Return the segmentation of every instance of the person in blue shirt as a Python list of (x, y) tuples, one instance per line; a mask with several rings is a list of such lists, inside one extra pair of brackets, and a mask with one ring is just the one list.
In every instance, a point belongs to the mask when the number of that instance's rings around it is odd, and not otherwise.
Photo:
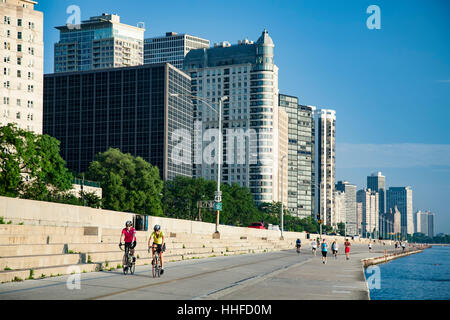
[(327, 260), (327, 244), (325, 239), (323, 239), (323, 241), (321, 245), (322, 257), (323, 264), (326, 264)]
[(299, 239), (297, 239), (296, 242), (297, 253), (300, 253), (301, 247), (301, 240)]

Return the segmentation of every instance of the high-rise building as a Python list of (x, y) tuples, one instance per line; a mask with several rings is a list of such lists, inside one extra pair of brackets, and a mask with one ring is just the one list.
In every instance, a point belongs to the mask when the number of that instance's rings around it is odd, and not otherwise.
[(142, 65), (144, 52), (143, 45), (145, 28), (131, 26), (120, 22), (120, 16), (113, 14), (104, 13), (100, 16), (92, 17), (78, 25), (68, 25), (55, 27), (60, 31), (60, 41), (54, 45), (54, 72), (86, 71), (87, 70)]
[[(279, 201), (279, 182), (278, 169), (279, 165), (278, 108), (278, 68), (274, 63), (274, 44), (266, 29), (255, 43), (243, 41), (233, 46), (226, 42), (216, 45), (212, 48), (191, 50), (185, 57), (183, 70), (192, 76), (192, 93), (205, 100), (209, 100), (212, 105), (217, 105), (220, 98), (224, 96), (228, 97), (223, 106), (223, 127), (224, 139), (223, 150), (224, 160), (221, 174), (223, 183), (236, 183), (240, 185), (249, 187), (256, 203)], [(209, 147), (210, 142), (198, 141), (193, 150), (200, 150), (203, 155), (199, 162), (194, 164), (194, 176), (216, 181), (218, 175), (216, 161), (210, 162), (205, 160), (205, 152), (213, 154)], [(194, 117), (196, 121), (201, 122), (202, 129), (197, 131), (205, 132), (209, 129), (218, 128), (218, 122), (217, 113), (200, 100), (194, 99)], [(241, 157), (238, 158), (234, 141), (233, 133), (242, 136), (249, 135), (249, 139), (242, 143)], [(252, 135), (257, 137), (257, 141), (251, 139)]]
[(124, 153), (140, 157), (159, 168), (161, 178), (170, 180), (179, 175), (192, 177), (192, 157), (191, 149), (193, 117), (192, 102), (186, 95), (191, 93), (191, 80), (189, 76), (169, 64), (156, 64), (131, 67), (117, 68), (68, 73), (59, 73), (44, 75), (44, 132), (60, 140), (61, 157), (66, 160), (68, 168), (80, 173), (85, 172), (97, 153), (107, 151), (110, 147), (119, 149)]
[(278, 174), (280, 178), (279, 189), (279, 201), (282, 201), (284, 206), (288, 206), (288, 154), (289, 150), (288, 145), (288, 114), (281, 108), (279, 108), (278, 123), (279, 152), (279, 157), (278, 155), (279, 163), (279, 167)]
[(334, 205), (333, 204), (333, 196), (335, 188), (335, 137), (336, 115), (334, 110), (324, 109), (315, 110), (315, 181), (316, 179), (315, 188), (316, 188), (315, 195), (315, 209), (319, 214), (324, 224), (331, 226)]
[(334, 197), (333, 201), (334, 207), (334, 213), (335, 213), (333, 217), (332, 226), (336, 229), (338, 228), (338, 224), (341, 223), (346, 223), (346, 197), (345, 192), (344, 192), (336, 190), (334, 192)]
[(357, 191), (357, 202), (362, 203), (362, 233), (364, 237), (370, 237), (374, 238), (378, 237), (379, 227), (379, 209), (378, 207), (379, 203), (379, 199), (378, 192), (374, 191), (370, 189), (366, 189)]
[(432, 212), (426, 211), (420, 211), (420, 210), (414, 213), (414, 232), (417, 233), (421, 233), (429, 237), (433, 237), (434, 235), (434, 215)]
[(356, 222), (357, 228), (357, 234), (361, 236), (362, 236), (363, 232), (363, 230), (362, 225), (363, 227), (362, 220), (362, 203), (360, 202), (356, 202), (356, 206), (357, 220), (357, 224)]
[(435, 236), (435, 217), (434, 213), (430, 212), (428, 212), (428, 228), (427, 233), (428, 237), (432, 237), (431, 238)]
[(28, 0), (0, 0), (0, 72), (2, 76), (0, 83), (0, 127), (9, 123), (15, 123), (19, 128), (41, 134), (42, 132), (43, 110), (43, 53), (44, 49), (43, 38), (43, 13), (33, 9), (37, 2)]
[(162, 63), (167, 62), (180, 69), (183, 69), (183, 62), (185, 57), (190, 50), (210, 47), (210, 41), (205, 39), (186, 34), (178, 34), (174, 32), (168, 32), (163, 36), (144, 39), (144, 64)]
[(373, 173), (369, 176), (367, 176), (367, 188), (368, 188), (379, 193), (379, 219), (380, 233), (384, 232), (383, 228), (385, 224), (380, 220), (382, 220), (385, 212), (386, 212), (385, 203), (385, 192), (386, 194), (385, 185), (385, 176), (383, 176), (381, 172), (377, 172)]
[(356, 203), (356, 185), (351, 184), (347, 181), (338, 181), (335, 187), (338, 191), (344, 192), (345, 196), (345, 214), (346, 234), (353, 235), (357, 235), (358, 233), (357, 212)]
[(379, 193), (379, 214), (384, 213), (386, 212), (385, 203), (385, 197), (386, 189), (385, 176), (383, 176), (381, 172), (376, 172), (371, 174), (372, 175), (367, 177), (367, 188), (368, 188)]
[(386, 207), (389, 209), (393, 209), (396, 205), (401, 214), (401, 226), (402, 230), (401, 232), (404, 237), (408, 234), (414, 234), (413, 208), (413, 195), (411, 187), (407, 186), (408, 187), (391, 187), (387, 190), (386, 195)]
[(289, 180), (288, 205), (290, 214), (302, 218), (314, 216), (314, 138), (314, 115), (315, 107), (299, 105), (297, 97), (279, 94), (279, 107), (287, 112), (289, 119), (289, 135), (288, 139), (289, 151), (288, 161), (289, 165)]

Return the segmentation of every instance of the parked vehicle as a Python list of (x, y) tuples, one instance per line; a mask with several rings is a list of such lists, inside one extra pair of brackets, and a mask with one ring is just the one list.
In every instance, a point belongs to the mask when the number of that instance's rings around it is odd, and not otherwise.
[(265, 225), (261, 222), (254, 222), (256, 223), (252, 223), (249, 227), (249, 228), (262, 229), (267, 229), (263, 226)]

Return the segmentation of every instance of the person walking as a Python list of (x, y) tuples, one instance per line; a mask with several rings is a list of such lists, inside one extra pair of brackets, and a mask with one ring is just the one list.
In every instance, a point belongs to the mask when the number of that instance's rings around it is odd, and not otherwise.
[(325, 239), (323, 239), (323, 241), (321, 245), (322, 258), (323, 264), (326, 264), (327, 260), (327, 244)]
[(349, 260), (349, 256), (351, 243), (350, 243), (348, 239), (346, 239), (344, 244), (345, 248), (346, 260)]
[(370, 243), (368, 244), (369, 252), (371, 252), (372, 248), (372, 244)]
[(403, 253), (405, 250), (406, 245), (405, 242), (402, 242), (401, 245)]
[(313, 239), (311, 243), (312, 248), (312, 252), (314, 255), (315, 256), (316, 256), (317, 244), (316, 240)]
[(336, 241), (336, 239), (332, 244), (332, 251), (335, 258), (336, 259), (337, 259), (338, 251), (338, 245)]

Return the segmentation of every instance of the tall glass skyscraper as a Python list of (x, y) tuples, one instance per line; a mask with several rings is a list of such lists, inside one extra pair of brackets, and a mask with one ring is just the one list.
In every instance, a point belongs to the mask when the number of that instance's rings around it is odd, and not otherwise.
[[(142, 158), (159, 168), (161, 178), (170, 180), (179, 175), (192, 177), (191, 145), (193, 117), (192, 102), (186, 95), (191, 93), (191, 80), (189, 76), (169, 64), (156, 64), (141, 66), (79, 72), (47, 74), (44, 78), (44, 132), (58, 139), (61, 143), (60, 148), (61, 156), (66, 160), (68, 168), (78, 173), (85, 172), (97, 153), (106, 151), (111, 147)], [(189, 161), (182, 161), (180, 150), (189, 153), (181, 155)], [(181, 136), (175, 132), (184, 133), (180, 142)]]
[(144, 53), (143, 45), (145, 29), (120, 23), (120, 17), (117, 15), (104, 13), (100, 16), (91, 17), (89, 20), (84, 21), (79, 25), (68, 26), (68, 25), (56, 27), (60, 32), (60, 41), (55, 44), (54, 63), (54, 73), (66, 72), (129, 66), (142, 65)]
[(162, 63), (167, 62), (180, 69), (183, 69), (183, 62), (185, 57), (190, 50), (210, 47), (210, 41), (205, 39), (186, 34), (178, 34), (174, 32), (168, 32), (163, 36), (144, 39), (144, 64)]
[(413, 208), (413, 193), (411, 187), (407, 186), (408, 187), (391, 187), (387, 190), (386, 195), (386, 207), (393, 210), (396, 205), (401, 215), (401, 232), (403, 236), (414, 233)]

